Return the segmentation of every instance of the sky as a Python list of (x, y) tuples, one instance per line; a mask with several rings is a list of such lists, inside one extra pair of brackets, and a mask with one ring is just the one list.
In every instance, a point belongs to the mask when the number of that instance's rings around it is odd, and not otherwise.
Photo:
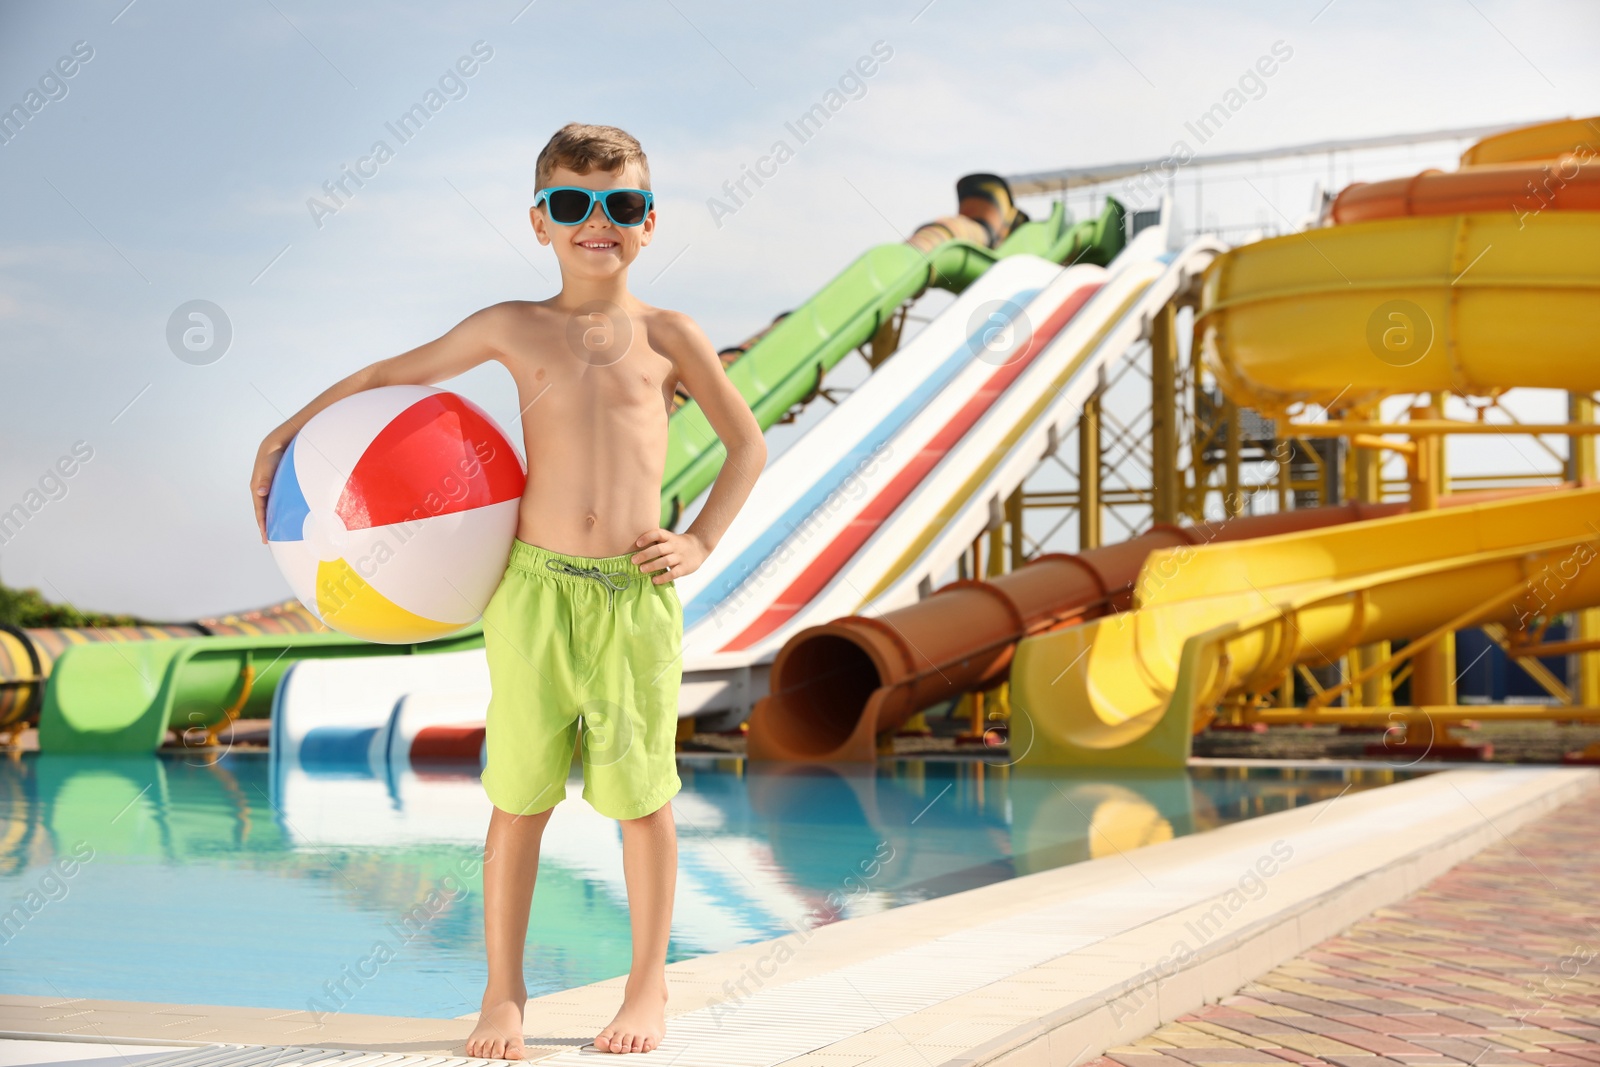
[[(1228, 3), (1013, 2), (1002, 5), (936, 0), (776, 5), (669, 0), (313, 4), (307, 0), (0, 2), (0, 108), (34, 97), (37, 112), (0, 144), (0, 513), (46, 484), (46, 503), (0, 547), (0, 579), (82, 607), (174, 620), (262, 606), (290, 595), (256, 530), (247, 481), (261, 437), (325, 387), (359, 367), (437, 337), (474, 310), (505, 299), (542, 299), (559, 291), (559, 270), (526, 224), (537, 152), (568, 120), (619, 125), (643, 142), (657, 196), (658, 232), (629, 275), (641, 300), (690, 313), (718, 347), (735, 343), (802, 301), (863, 251), (954, 210), (954, 181), (973, 170), (1008, 174), (1161, 156), (1264, 55), (1290, 52), (1203, 152), (1600, 113), (1600, 70), (1591, 62), (1600, 6), (1581, 2), (1292, 0)], [(875, 48), (884, 58), (822, 129), (801, 145), (787, 127)], [(513, 427), (517, 406), (508, 374), (491, 364), (446, 383)], [(781, 138), (795, 153), (731, 214), (711, 203)], [(181, 324), (192, 301), (209, 301), (227, 328), (184, 344)], [(386, 128), (432, 90), (439, 109), (404, 143)], [(1252, 209), (1257, 221), (1305, 213), (1298, 196)], [(370, 176), (333, 200), (325, 190), (348, 166)]]

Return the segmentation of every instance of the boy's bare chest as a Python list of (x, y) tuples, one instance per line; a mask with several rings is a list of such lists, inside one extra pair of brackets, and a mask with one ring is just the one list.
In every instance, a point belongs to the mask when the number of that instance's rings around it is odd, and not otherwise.
[(641, 339), (636, 339), (625, 349), (593, 350), (552, 337), (553, 344), (542, 346), (539, 352), (518, 360), (515, 376), (525, 405), (542, 405), (548, 401), (568, 411), (595, 414), (610, 413), (623, 418), (666, 416), (677, 384), (673, 362)]

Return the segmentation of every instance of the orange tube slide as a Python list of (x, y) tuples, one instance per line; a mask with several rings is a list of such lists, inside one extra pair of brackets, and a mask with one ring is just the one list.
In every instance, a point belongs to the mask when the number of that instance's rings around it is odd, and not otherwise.
[(1544, 210), (1600, 211), (1600, 155), (1569, 155), (1544, 164), (1522, 163), (1476, 167), (1454, 172), (1426, 170), (1412, 177), (1348, 185), (1333, 202), (1331, 217), (1335, 225), (1409, 216), (1509, 211), (1519, 216)]
[(1547, 208), (1572, 211), (1600, 211), (1600, 117), (1561, 120), (1512, 130), (1479, 141), (1461, 155), (1459, 171), (1426, 170), (1414, 176), (1371, 183), (1359, 182), (1347, 186), (1332, 203), (1331, 222), (1341, 224), (1405, 217), (1510, 211), (1520, 218)]

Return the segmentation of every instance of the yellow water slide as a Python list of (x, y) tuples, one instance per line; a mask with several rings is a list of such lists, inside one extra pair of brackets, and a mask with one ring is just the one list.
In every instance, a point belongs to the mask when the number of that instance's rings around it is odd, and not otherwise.
[(1600, 212), (1551, 211), (1521, 217), (1509, 207), (1501, 212), (1388, 219), (1306, 231), (1238, 248), (1217, 259), (1205, 277), (1198, 329), (1203, 359), (1233, 400), (1260, 410), (1274, 411), (1296, 401), (1357, 405), (1392, 394), (1449, 391), (1483, 396), (1522, 386), (1593, 392), (1600, 384)]
[[(1144, 566), (1131, 611), (1033, 637), (1018, 644), (1010, 676), (1012, 746), (1024, 762), (1150, 767), (1183, 765), (1192, 733), (1221, 705), (1272, 691), (1295, 664), (1328, 665), (1358, 646), (1404, 638), (1420, 649), (1438, 634), (1493, 623), (1518, 631), (1563, 611), (1600, 606), (1600, 488), (1570, 489), (1238, 543), (1176, 548), (1153, 553)], [(1218, 258), (1207, 272), (1196, 327), (1197, 351), (1233, 401), (1280, 416), (1297, 401), (1355, 409), (1388, 395), (1417, 393), (1493, 396), (1510, 388), (1535, 386), (1582, 392), (1600, 390), (1600, 211), (1539, 210), (1508, 202), (1504, 211), (1395, 217), (1310, 230), (1245, 246)], [(1557, 178), (1568, 161), (1600, 144), (1600, 123), (1570, 121), (1494, 137), (1464, 154), (1462, 175), (1513, 160), (1548, 158)]]
[(1600, 144), (1600, 116), (1582, 118), (1570, 118), (1512, 129), (1483, 139), (1464, 152), (1460, 158), (1462, 167), (1556, 160), (1571, 155), (1592, 156)]
[(1515, 630), (1534, 619), (1600, 604), (1600, 488), (1583, 488), (1400, 516), (1250, 541), (1153, 552), (1141, 576), (1134, 610), (1021, 641), (1011, 671), (1012, 745), (1030, 747), (1024, 762), (1087, 762), (1113, 766), (1182, 766), (1193, 728), (1226, 698), (1273, 691), (1288, 666), (1331, 664), (1357, 646), (1495, 622)]

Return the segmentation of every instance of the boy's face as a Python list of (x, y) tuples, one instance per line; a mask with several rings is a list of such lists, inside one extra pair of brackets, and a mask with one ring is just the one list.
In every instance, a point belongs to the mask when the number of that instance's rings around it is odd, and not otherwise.
[[(617, 226), (607, 215), (602, 204), (595, 202), (586, 220), (576, 225), (563, 225), (550, 221), (547, 201), (529, 209), (531, 222), (540, 243), (552, 246), (565, 276), (604, 279), (624, 270), (650, 241), (656, 221), (656, 213), (653, 205), (642, 224), (635, 226)], [(598, 191), (615, 188), (642, 188), (641, 177), (636, 166), (631, 162), (618, 171), (609, 172), (597, 170), (582, 175), (563, 166), (556, 167), (547, 187), (574, 186)]]

